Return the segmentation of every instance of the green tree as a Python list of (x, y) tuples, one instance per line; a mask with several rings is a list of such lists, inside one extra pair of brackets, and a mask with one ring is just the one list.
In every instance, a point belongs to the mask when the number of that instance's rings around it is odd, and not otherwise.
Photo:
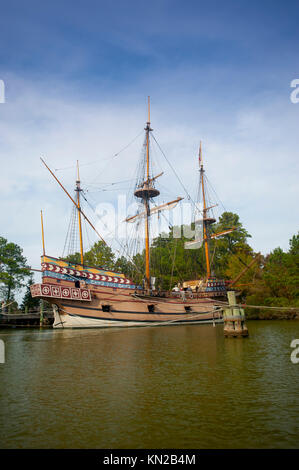
[(299, 233), (296, 235), (295, 235), (290, 239), (289, 243), (290, 249), (289, 247), (289, 252), (290, 254), (295, 256), (298, 264), (299, 248)]
[[(205, 275), (205, 267), (202, 248), (195, 250), (186, 250), (184, 245), (187, 240), (184, 236), (177, 238), (174, 237), (174, 232), (178, 232), (178, 227), (173, 227), (167, 236), (160, 235), (153, 241), (150, 252), (151, 258), (151, 274), (157, 278), (156, 286), (160, 285), (162, 289), (169, 289), (179, 282), (181, 283), (186, 280), (197, 279)], [(182, 225), (181, 230), (182, 235), (184, 227), (183, 227)]]
[(114, 269), (115, 256), (110, 247), (100, 240), (93, 245), (91, 249), (84, 254), (84, 263), (88, 265), (99, 267), (103, 267), (105, 269)]
[(31, 275), (26, 258), (22, 255), (23, 251), (21, 247), (16, 244), (9, 242), (4, 238), (0, 236), (0, 291), (7, 304), (14, 299), (14, 295), (16, 290), (24, 286), (24, 280), (31, 276)]
[[(161, 235), (154, 240), (151, 247), (151, 274), (161, 281), (163, 288), (168, 289), (177, 283), (187, 280), (203, 278), (206, 276), (206, 263), (204, 246), (197, 249), (185, 249), (184, 245), (187, 240), (183, 235), (181, 238), (174, 238), (173, 233), (178, 231), (178, 227), (173, 227), (166, 238)], [(243, 269), (245, 261), (241, 257), (251, 259), (253, 255), (253, 251), (246, 241), (250, 236), (241, 223), (238, 215), (230, 212), (224, 212), (217, 223), (211, 227), (212, 233), (218, 233), (229, 229), (235, 227), (234, 231), (225, 235), (218, 239), (210, 240), (210, 260), (212, 271), (218, 278), (230, 278), (229, 267), (230, 259), (234, 256), (236, 260), (236, 265), (237, 274)], [(181, 226), (181, 233), (188, 233), (183, 229), (188, 227)], [(194, 230), (194, 224), (192, 224), (190, 228)]]
[[(115, 263), (115, 256), (113, 252), (110, 247), (105, 244), (104, 242), (100, 240), (93, 245), (90, 250), (86, 251), (84, 254), (84, 264), (88, 266), (88, 265), (97, 267), (101, 267), (105, 269), (114, 269)], [(75, 253), (69, 255), (64, 258), (68, 261), (73, 264), (81, 264), (81, 258), (80, 253)]]
[(114, 265), (114, 270), (117, 272), (125, 274), (128, 278), (132, 278), (136, 269), (133, 262), (129, 260), (124, 256), (122, 256), (118, 258)]
[[(212, 264), (212, 268), (216, 276), (220, 278), (227, 277), (227, 270), (231, 256), (233, 255), (238, 257), (242, 254), (246, 255), (252, 255), (253, 251), (247, 242), (247, 239), (251, 237), (251, 236), (242, 225), (237, 214), (230, 212), (224, 212), (219, 218), (218, 222), (211, 227), (212, 233), (219, 233), (234, 227), (235, 229), (231, 232), (216, 239), (211, 240), (210, 245), (210, 249)], [(240, 266), (242, 266), (242, 261), (240, 257)]]
[[(156, 277), (156, 285), (167, 290), (179, 282), (181, 283), (187, 280), (197, 279), (206, 277), (206, 263), (204, 246), (195, 250), (185, 248), (185, 243), (188, 239), (183, 234), (195, 228), (193, 223), (191, 227), (185, 226), (171, 228), (167, 234), (161, 234), (153, 240), (150, 250), (151, 276)], [(229, 279), (236, 276), (251, 260), (254, 255), (252, 248), (248, 245), (247, 240), (250, 236), (240, 221), (238, 215), (230, 212), (224, 212), (216, 224), (211, 227), (213, 233), (223, 232), (235, 226), (234, 231), (219, 238), (210, 240), (210, 260), (213, 273), (219, 278), (225, 278)], [(130, 262), (124, 255), (116, 259), (111, 249), (100, 240), (84, 255), (84, 263), (122, 272), (136, 283), (141, 284), (145, 274), (145, 251), (136, 254)], [(71, 262), (80, 264), (80, 257), (79, 253), (66, 257)], [(180, 230), (182, 236), (178, 239), (173, 235)]]
[[(241, 292), (243, 298), (252, 291), (253, 286), (260, 282), (262, 277), (264, 264), (264, 258), (260, 257), (242, 276), (240, 279), (233, 287), (234, 288)], [(235, 254), (230, 256), (228, 260), (228, 264), (225, 273), (225, 277), (230, 280), (234, 280), (253, 260), (255, 257), (255, 253), (239, 249)]]
[(271, 298), (277, 298), (282, 297), (288, 299), (291, 303), (297, 299), (299, 299), (299, 268), (298, 235), (290, 239), (290, 247), (288, 252), (286, 253), (280, 248), (276, 248), (269, 256), (264, 269), (263, 278), (270, 294)]
[(20, 309), (24, 311), (27, 310), (37, 310), (40, 304), (40, 299), (37, 297), (32, 297), (30, 289), (30, 285), (33, 283), (33, 279), (32, 276), (31, 276), (27, 283), (26, 288), (26, 289), (22, 302)]
[(64, 259), (68, 261), (72, 264), (80, 264), (81, 262), (81, 257), (80, 253), (77, 252), (77, 253), (67, 255)]
[[(246, 301), (248, 304), (266, 306), (299, 307), (299, 233), (291, 238), (288, 252), (284, 252), (279, 246), (263, 259), (263, 267), (261, 277), (259, 275), (249, 290)], [(261, 309), (259, 313), (268, 317), (273, 313), (266, 310)], [(284, 312), (287, 316), (295, 314), (291, 311)], [(283, 316), (283, 313), (276, 313), (276, 316)]]

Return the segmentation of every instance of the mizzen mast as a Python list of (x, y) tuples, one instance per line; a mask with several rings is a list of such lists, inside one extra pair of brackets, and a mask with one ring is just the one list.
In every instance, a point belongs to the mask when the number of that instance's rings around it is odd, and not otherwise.
[(200, 141), (199, 157), (200, 173), (201, 184), (202, 188), (203, 206), (203, 238), (205, 250), (206, 265), (207, 273), (207, 277), (208, 279), (211, 275), (210, 259), (209, 252), (209, 236), (210, 238), (209, 230), (209, 226), (217, 221), (215, 219), (208, 216), (208, 212), (210, 208), (206, 204), (206, 199), (204, 181), (204, 172), (202, 154), (202, 145)]

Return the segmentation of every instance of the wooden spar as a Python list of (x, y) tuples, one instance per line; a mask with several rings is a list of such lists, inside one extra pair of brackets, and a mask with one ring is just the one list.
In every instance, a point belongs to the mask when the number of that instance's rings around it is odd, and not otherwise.
[[(144, 201), (146, 217), (145, 224), (145, 257), (146, 257), (145, 261), (146, 267), (146, 290), (149, 291), (150, 287), (150, 262), (149, 258), (150, 254), (149, 249), (149, 211), (150, 213), (149, 206), (149, 202), (147, 198), (145, 198)], [(149, 178), (149, 143), (150, 121), (150, 97), (148, 97), (148, 119), (146, 127), (146, 147), (147, 169), (147, 185), (150, 185)]]
[(224, 231), (212, 234), (210, 238), (212, 238), (213, 239), (226, 234), (230, 233), (236, 229), (236, 227), (232, 227), (231, 229), (228, 229)]
[(230, 286), (230, 287), (236, 283), (254, 264), (254, 263), (258, 261), (261, 256), (261, 253), (258, 253), (250, 263), (250, 264), (243, 269), (235, 279), (231, 281)]
[(81, 263), (83, 266), (84, 261), (83, 248), (82, 226), (81, 219), (81, 214), (80, 199), (80, 195), (81, 189), (80, 185), (79, 166), (78, 159), (77, 161), (77, 179), (76, 184), (77, 198), (78, 218), (79, 228), (80, 248)]
[(213, 208), (218, 206), (218, 204), (215, 204), (206, 208), (207, 211)]
[(44, 256), (45, 254), (45, 248), (44, 233), (43, 218), (43, 214), (41, 209), (40, 213), (41, 211), (41, 222), (42, 238), (43, 254)]
[(76, 202), (71, 196), (58, 179), (50, 169), (42, 158), (41, 159), (42, 162), (51, 174), (61, 187), (63, 190), (67, 195), (83, 216), (84, 218), (89, 224), (102, 241), (106, 244), (105, 240), (102, 237), (93, 225), (88, 218), (84, 213), (81, 208), (78, 208), (78, 206)]
[[(183, 199), (182, 197), (178, 197), (178, 198), (174, 200), (163, 204), (159, 206), (153, 207), (155, 208), (150, 209), (150, 215), (151, 215), (158, 212), (162, 210), (167, 210), (170, 206), (175, 205)], [(130, 222), (134, 221), (139, 218), (146, 216), (146, 212), (143, 212), (130, 217), (129, 217), (124, 220), (126, 222)]]
[(152, 178), (148, 178), (143, 184), (145, 184), (150, 183), (154, 181), (158, 178), (164, 174), (164, 172), (162, 172)]
[[(197, 239), (193, 240), (190, 242), (185, 242), (185, 248), (192, 247), (193, 244), (193, 247), (195, 248), (199, 248), (205, 239), (203, 238), (201, 239)], [(216, 233), (211, 235), (210, 236), (207, 240), (210, 238), (210, 239), (214, 239), (225, 234), (230, 233), (235, 230), (236, 227), (231, 228), (233, 229), (224, 230), (226, 231)], [(137, 217), (138, 216), (134, 216), (127, 220), (128, 221), (129, 221), (135, 217)], [(195, 244), (201, 244), (198, 246), (196, 246), (194, 247)], [(143, 214), (139, 214), (140, 217)]]
[(211, 273), (210, 270), (209, 250), (208, 241), (207, 224), (205, 220), (206, 219), (207, 211), (205, 196), (204, 181), (204, 173), (202, 157), (202, 145), (200, 141), (199, 157), (200, 167), (201, 182), (202, 186), (203, 202), (203, 224), (204, 238), (205, 252), (206, 262), (207, 274), (207, 278), (209, 278)]

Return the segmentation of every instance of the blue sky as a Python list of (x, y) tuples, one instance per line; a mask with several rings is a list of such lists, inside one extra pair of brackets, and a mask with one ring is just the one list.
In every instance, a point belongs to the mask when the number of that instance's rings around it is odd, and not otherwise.
[[(20, 244), (32, 265), (38, 266), (40, 253), (39, 212), (42, 207), (47, 213), (49, 251), (58, 257), (64, 241), (69, 205), (40, 164), (39, 157), (43, 154), (53, 168), (70, 166), (78, 159), (82, 165), (94, 160), (98, 161), (98, 167), (82, 166), (82, 179), (87, 180), (103, 167), (103, 159), (118, 151), (142, 130), (146, 117), (146, 98), (151, 94), (153, 126), (160, 143), (185, 182), (195, 181), (195, 166), (198, 141), (203, 140), (208, 175), (226, 208), (239, 214), (244, 225), (252, 235), (252, 247), (265, 253), (279, 246), (287, 249), (289, 238), (298, 230), (298, 126), (299, 106), (290, 102), (290, 82), (299, 76), (299, 7), (296, 1), (125, 1), (11, 1), (1, 5), (0, 26), (0, 79), (5, 80), (6, 102), (0, 105), (0, 155), (3, 174), (1, 209), (3, 216), (2, 235)], [(107, 170), (107, 177), (117, 180), (129, 176), (135, 168), (139, 154), (137, 148)], [(59, 174), (71, 191), (73, 183), (73, 172), (67, 171)]]
[[(184, 77), (189, 88), (187, 95), (196, 89), (197, 81), (213, 89), (218, 81), (210, 75), (213, 71), (223, 69), (222, 78), (226, 87), (225, 95), (232, 93), (233, 97), (239, 97), (241, 83), (252, 83), (248, 93), (254, 93), (270, 86), (278, 87), (285, 74), (296, 73), (298, 65), (297, 57), (299, 8), (295, 1), (185, 1), (129, 1), (125, 2), (81, 1), (44, 2), (34, 1), (11, 1), (1, 7), (0, 31), (2, 75), (13, 72), (27, 78), (70, 81), (72, 87), (79, 88), (84, 96), (90, 92), (100, 94), (117, 90), (117, 94), (134, 90), (145, 84), (155, 87), (155, 82), (162, 80), (161, 94), (169, 84), (175, 89), (177, 84), (171, 73), (182, 69), (191, 69), (197, 72)], [(214, 90), (217, 95), (221, 90)]]

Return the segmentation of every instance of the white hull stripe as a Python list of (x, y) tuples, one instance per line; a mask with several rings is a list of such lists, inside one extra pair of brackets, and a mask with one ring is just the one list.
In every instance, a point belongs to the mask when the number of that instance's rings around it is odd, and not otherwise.
[(76, 315), (63, 315), (55, 314), (55, 320), (52, 328), (91, 328), (96, 327), (100, 328), (109, 327), (129, 327), (140, 326), (138, 327), (147, 326), (167, 326), (179, 324), (179, 325), (186, 324), (210, 324), (223, 323), (223, 319), (204, 319), (196, 320), (192, 319), (188, 320), (182, 320), (173, 322), (171, 321), (163, 321), (157, 322), (157, 321), (115, 320), (113, 321), (108, 319), (92, 318)]
[[(202, 312), (192, 311), (187, 314), (186, 312), (146, 312), (130, 311), (112, 310), (111, 313), (133, 314), (144, 315), (181, 315), (185, 316), (189, 314), (190, 316), (199, 315), (205, 315), (209, 313), (211, 311)], [(67, 307), (86, 310), (96, 310), (94, 311), (102, 312), (102, 310), (98, 307), (88, 307), (84, 305), (79, 305), (74, 306), (69, 304), (62, 304), (63, 307)], [(218, 317), (218, 313), (216, 309), (214, 314), (217, 314), (217, 318)], [(90, 318), (97, 318), (99, 317), (95, 317), (91, 316)], [(76, 315), (78, 314), (73, 314)]]
[[(128, 322), (149, 323), (168, 323), (172, 321), (173, 320), (161, 320), (157, 319), (153, 320), (146, 320), (126, 319), (114, 318), (98, 317), (88, 316), (68, 313), (69, 316), (74, 317), (85, 318), (97, 320), (103, 320), (111, 322), (117, 321), (120, 322)], [(212, 318), (194, 319), (194, 318), (189, 320), (185, 318), (186, 319), (180, 320), (176, 320), (175, 323), (184, 322), (193, 322), (212, 321), (213, 323), (213, 318), (211, 317)], [(215, 318), (214, 320), (221, 320), (222, 322), (222, 319)], [(181, 315), (184, 316), (183, 312)]]

